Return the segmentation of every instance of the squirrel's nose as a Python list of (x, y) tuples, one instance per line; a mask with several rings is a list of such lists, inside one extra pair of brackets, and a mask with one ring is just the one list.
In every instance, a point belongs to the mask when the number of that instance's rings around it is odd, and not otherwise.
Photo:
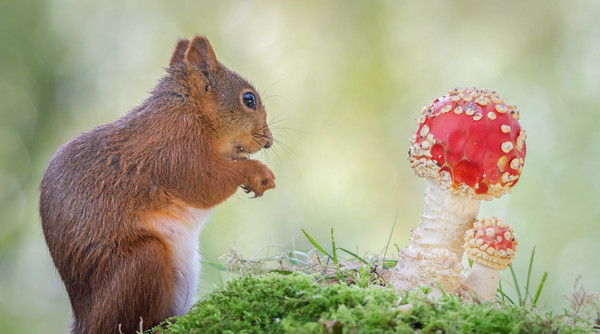
[(262, 138), (266, 138), (266, 142), (263, 147), (266, 149), (270, 148), (273, 144), (273, 136), (271, 132), (268, 128), (266, 128), (264, 133), (264, 137)]
[(273, 138), (271, 137), (269, 137), (266, 142), (264, 146), (265, 150), (266, 149), (270, 148), (273, 144)]

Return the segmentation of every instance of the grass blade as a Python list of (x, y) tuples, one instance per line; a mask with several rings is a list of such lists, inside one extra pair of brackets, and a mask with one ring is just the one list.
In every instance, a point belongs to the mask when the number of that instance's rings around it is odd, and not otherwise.
[(287, 260), (293, 265), (299, 265), (297, 264), (305, 265), (309, 265), (308, 262), (305, 261), (301, 259), (294, 255), (300, 254), (306, 257), (308, 257), (307, 255), (299, 252), (290, 251), (287, 255)]
[(369, 264), (366, 260), (359, 256), (355, 253), (344, 248), (341, 247), (337, 249), (347, 253), (348, 254), (359, 260), (361, 262), (368, 265)]
[(383, 257), (385, 258), (387, 254), (388, 248), (390, 244), (393, 233), (397, 220), (397, 212), (396, 214), (392, 228), (387, 241)]
[(388, 269), (397, 265), (398, 261), (399, 260), (389, 259), (384, 259), (383, 262), (384, 268)]
[(443, 297), (447, 297), (447, 295), (444, 289), (439, 282), (436, 281), (435, 283), (440, 291), (442, 292), (442, 295)]
[(499, 281), (499, 285), (496, 291), (501, 297), (504, 302), (506, 300), (505, 295), (504, 291), (503, 293), (502, 285), (502, 281)]
[(515, 305), (514, 301), (506, 294), (504, 292), (502, 288), (502, 284), (500, 280), (499, 284), (499, 288), (497, 290), (498, 294), (499, 292), (501, 296), (503, 301), (508, 300), (508, 301), (511, 305)]
[(275, 273), (285, 275), (289, 275), (295, 272), (293, 271), (277, 269), (274, 269), (269, 271), (271, 273)]
[(332, 251), (332, 255), (334, 263), (334, 265), (338, 266), (338, 261), (336, 247), (334, 237), (334, 231), (332, 227), (331, 229), (331, 233)]
[(512, 265), (509, 265), (509, 266), (512, 276), (515, 285), (515, 289), (517, 293), (519, 300), (519, 306), (523, 306), (523, 301), (519, 285), (513, 268)]
[(511, 305), (515, 305), (514, 301), (507, 295), (505, 295), (505, 298), (509, 301)]
[(329, 256), (329, 253), (324, 250), (322, 246), (317, 243), (303, 228), (302, 230), (303, 232), (307, 238), (315, 248), (322, 252), (324, 255)]
[(207, 261), (200, 261), (201, 263), (206, 264), (214, 268), (215, 268), (220, 271), (226, 272), (228, 271), (227, 267), (220, 263)]
[(548, 272), (545, 272), (542, 278), (538, 287), (535, 295), (532, 301), (533, 308), (534, 307), (535, 307), (540, 294), (546, 279), (548, 274)]
[(532, 252), (530, 260), (529, 265), (528, 271), (526, 284), (525, 291), (525, 298), (529, 297), (531, 300), (531, 296), (529, 295), (529, 291), (530, 279), (535, 252), (536, 247), (534, 245)]

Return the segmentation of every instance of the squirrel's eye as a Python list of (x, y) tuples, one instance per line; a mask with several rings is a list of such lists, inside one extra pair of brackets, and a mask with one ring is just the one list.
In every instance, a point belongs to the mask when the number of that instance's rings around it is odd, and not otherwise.
[(242, 100), (244, 104), (244, 105), (253, 110), (256, 110), (257, 104), (256, 97), (253, 93), (247, 92), (242, 95)]

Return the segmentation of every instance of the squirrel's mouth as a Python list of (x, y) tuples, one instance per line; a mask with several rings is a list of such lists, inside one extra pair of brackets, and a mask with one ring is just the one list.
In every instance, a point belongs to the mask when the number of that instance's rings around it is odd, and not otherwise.
[(252, 152), (248, 149), (240, 146), (236, 146), (232, 151), (232, 153), (229, 158), (234, 161), (237, 161), (251, 159), (254, 152)]

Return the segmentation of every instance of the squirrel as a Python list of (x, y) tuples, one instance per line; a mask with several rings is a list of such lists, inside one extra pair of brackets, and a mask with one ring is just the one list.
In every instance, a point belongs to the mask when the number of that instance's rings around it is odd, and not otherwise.
[(143, 330), (153, 327), (170, 317), (185, 314), (193, 303), (200, 267), (198, 251), (198, 238), (201, 227), (214, 207), (235, 193), (238, 186), (258, 198), (267, 190), (275, 187), (275, 176), (269, 168), (259, 161), (250, 159), (250, 155), (273, 145), (273, 138), (267, 123), (265, 108), (256, 90), (243, 78), (220, 63), (206, 37), (196, 36), (190, 40), (180, 38), (172, 55), (167, 72), (144, 102), (119, 119), (81, 134), (60, 147), (50, 159), (41, 181), (39, 208), (43, 232), (50, 254), (68, 293), (74, 319), (71, 330), (72, 334), (117, 333), (134, 333), (143, 323)]

